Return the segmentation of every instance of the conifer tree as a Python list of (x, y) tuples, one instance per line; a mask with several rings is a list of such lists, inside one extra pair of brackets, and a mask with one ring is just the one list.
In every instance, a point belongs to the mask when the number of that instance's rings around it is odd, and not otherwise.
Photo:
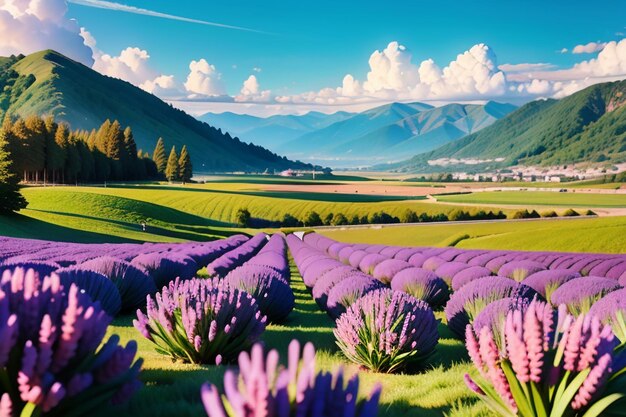
[(5, 131), (3, 127), (0, 131), (0, 214), (6, 214), (26, 207), (27, 203), (23, 196), (20, 194), (18, 185), (19, 181), (18, 177), (12, 170), (12, 163), (8, 140), (9, 131)]
[(167, 164), (167, 160), (165, 148), (163, 139), (159, 138), (156, 145), (155, 149), (153, 153), (153, 160), (155, 163), (159, 174), (165, 175), (165, 171)]
[(178, 156), (176, 152), (175, 148), (173, 145), (168, 159), (166, 168), (165, 173), (166, 179), (170, 182), (179, 180), (179, 171)]
[(192, 177), (192, 165), (189, 153), (188, 153), (186, 145), (183, 145), (180, 155), (179, 162), (179, 176), (180, 180), (184, 183), (190, 181)]

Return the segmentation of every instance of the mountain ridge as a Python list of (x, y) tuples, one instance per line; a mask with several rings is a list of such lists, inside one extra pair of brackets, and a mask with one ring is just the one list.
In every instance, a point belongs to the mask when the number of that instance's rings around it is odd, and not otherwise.
[(43, 115), (53, 115), (56, 119), (69, 123), (73, 129), (90, 130), (99, 126), (106, 119), (116, 120), (133, 128), (138, 147), (151, 153), (158, 138), (163, 136), (167, 147), (175, 146), (179, 149), (186, 144), (191, 154), (195, 170), (199, 172), (252, 171), (262, 171), (266, 169), (309, 168), (307, 164), (290, 161), (259, 146), (247, 144), (175, 108), (156, 97), (123, 80), (105, 76), (52, 50), (45, 50), (23, 57), (10, 58), (0, 61), (0, 74), (3, 80), (4, 97), (0, 102), (0, 118), (7, 113), (16, 116), (26, 117), (32, 114)]

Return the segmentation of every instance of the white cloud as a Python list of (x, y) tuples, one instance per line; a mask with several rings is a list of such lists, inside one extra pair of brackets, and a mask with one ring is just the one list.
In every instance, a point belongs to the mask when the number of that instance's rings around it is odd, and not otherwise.
[(150, 56), (147, 51), (136, 47), (129, 47), (121, 51), (118, 56), (112, 56), (101, 51), (97, 46), (96, 40), (88, 30), (81, 28), (81, 34), (86, 45), (92, 49), (94, 63), (93, 64), (93, 69), (105, 75), (127, 81), (151, 93), (163, 96), (168, 96), (178, 94), (179, 89), (173, 76), (160, 74), (155, 69), (151, 67), (149, 62)]
[(550, 70), (556, 68), (556, 66), (552, 64), (546, 63), (531, 63), (509, 64), (508, 63), (499, 65), (498, 68), (508, 74), (511, 73), (527, 72), (542, 71)]
[(572, 54), (589, 54), (598, 52), (602, 51), (607, 44), (606, 42), (590, 42), (584, 45), (576, 45), (572, 50)]
[(262, 68), (258, 67), (254, 67), (252, 70), (257, 73), (258, 73), (262, 72)]
[(267, 102), (271, 100), (271, 90), (261, 90), (260, 85), (255, 75), (250, 75), (244, 82), (239, 95), (235, 97), (235, 100), (239, 102)]
[(201, 59), (198, 61), (193, 60), (189, 65), (190, 72), (184, 85), (187, 91), (193, 95), (199, 95), (211, 97), (225, 95), (226, 91), (221, 79), (221, 74), (216, 70), (215, 66), (210, 64), (205, 59)]
[(0, 55), (4, 56), (14, 54), (28, 54), (46, 49), (53, 49), (69, 57), (91, 67), (92, 61), (90, 48), (84, 44), (83, 39), (80, 35), (80, 29), (75, 21), (66, 17), (67, 5), (65, 0), (1, 0), (0, 5)]

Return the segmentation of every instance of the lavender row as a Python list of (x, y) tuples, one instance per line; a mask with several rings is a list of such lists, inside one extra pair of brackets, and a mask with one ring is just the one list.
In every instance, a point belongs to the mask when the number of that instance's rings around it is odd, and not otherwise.
[(99, 301), (102, 307), (112, 317), (121, 311), (128, 312), (145, 305), (146, 296), (151, 295), (175, 278), (189, 279), (195, 276), (198, 270), (223, 254), (249, 240), (240, 234), (227, 239), (205, 243), (163, 244), (80, 244), (33, 240), (0, 238), (0, 271), (20, 267), (34, 270), (44, 277), (55, 271), (66, 284), (75, 283), (93, 299)]

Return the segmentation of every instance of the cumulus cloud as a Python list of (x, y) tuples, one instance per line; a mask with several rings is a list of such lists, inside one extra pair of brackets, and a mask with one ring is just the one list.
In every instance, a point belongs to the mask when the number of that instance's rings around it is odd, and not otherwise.
[(235, 100), (239, 102), (268, 102), (271, 98), (271, 90), (262, 90), (258, 81), (255, 75), (250, 75), (244, 82), (239, 95), (235, 97)]
[(607, 44), (606, 42), (590, 42), (584, 45), (576, 45), (572, 50), (572, 54), (589, 54), (598, 52), (602, 51)]
[(84, 39), (84, 43), (91, 48), (93, 60), (93, 69), (105, 75), (127, 81), (151, 93), (162, 96), (169, 96), (177, 94), (180, 90), (175, 81), (174, 76), (161, 74), (152, 67), (149, 62), (150, 58), (148, 51), (135, 47), (129, 47), (121, 51), (119, 55), (115, 56), (102, 52), (97, 46), (96, 40), (90, 32), (81, 27), (81, 35)]
[(66, 17), (67, 5), (65, 0), (2, 0), (0, 4), (0, 55), (22, 54), (28, 54), (46, 49), (53, 49), (69, 57), (86, 65), (91, 66), (93, 62), (90, 48), (85, 44), (80, 34), (80, 29), (75, 21)]
[(186, 90), (193, 95), (198, 95), (212, 97), (225, 95), (226, 91), (221, 79), (221, 75), (217, 70), (215, 66), (210, 64), (203, 58), (198, 61), (193, 60), (189, 65), (190, 72), (184, 85)]
[(498, 68), (508, 74), (511, 73), (530, 72), (551, 70), (557, 67), (553, 64), (545, 63), (531, 63), (509, 64), (508, 63), (499, 65)]

